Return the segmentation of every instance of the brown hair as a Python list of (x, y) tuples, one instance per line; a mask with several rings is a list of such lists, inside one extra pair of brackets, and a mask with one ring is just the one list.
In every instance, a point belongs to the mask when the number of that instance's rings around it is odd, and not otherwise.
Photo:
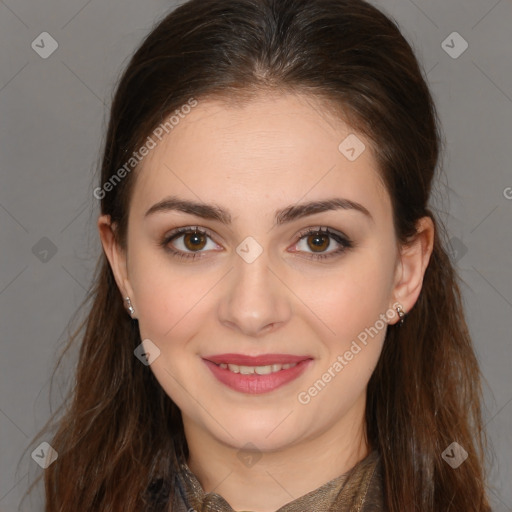
[[(342, 116), (371, 141), (383, 180), (391, 197), (397, 238), (404, 244), (415, 232), (416, 221), (424, 215), (432, 218), (436, 227), (434, 247), (419, 298), (402, 327), (389, 326), (381, 357), (368, 385), (366, 417), (368, 440), (382, 455), (386, 507), (390, 512), (489, 511), (485, 488), (485, 460), (486, 439), (481, 420), (481, 376), (466, 324), (456, 272), (446, 252), (441, 223), (427, 207), (438, 162), (440, 138), (435, 107), (414, 53), (393, 21), (362, 0), (191, 0), (172, 11), (149, 35), (131, 59), (116, 89), (106, 138), (101, 171), (101, 185), (107, 183), (163, 120), (191, 99), (247, 100), (266, 91), (300, 92), (322, 100), (328, 110)], [(69, 340), (67, 350), (85, 326), (73, 390), (51, 443), (59, 458), (45, 470), (46, 512), (139, 511), (147, 508), (152, 497), (154, 510), (166, 508), (174, 492), (174, 478), (179, 462), (187, 459), (188, 452), (179, 409), (165, 393), (149, 369), (134, 358), (133, 350), (140, 342), (137, 320), (129, 319), (105, 254), (100, 255), (93, 286), (84, 303), (91, 301), (90, 314)], [(101, 199), (101, 212), (116, 222), (118, 242), (125, 249), (129, 205), (137, 174), (134, 169)], [(461, 466), (453, 470), (442, 458), (441, 453), (455, 440), (470, 454)]]

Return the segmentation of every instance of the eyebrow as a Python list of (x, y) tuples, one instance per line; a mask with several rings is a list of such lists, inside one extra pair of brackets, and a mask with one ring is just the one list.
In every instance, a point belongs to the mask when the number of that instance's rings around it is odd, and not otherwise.
[[(276, 211), (275, 216), (275, 225), (281, 225), (311, 215), (318, 213), (335, 210), (354, 210), (363, 214), (372, 221), (374, 220), (369, 211), (361, 204), (345, 198), (332, 198), (324, 200), (314, 201), (292, 205)], [(173, 196), (169, 196), (150, 207), (146, 212), (144, 216), (146, 218), (157, 213), (163, 213), (171, 211), (178, 211), (197, 216), (206, 219), (215, 220), (227, 225), (231, 224), (232, 218), (229, 212), (218, 205), (186, 200)]]

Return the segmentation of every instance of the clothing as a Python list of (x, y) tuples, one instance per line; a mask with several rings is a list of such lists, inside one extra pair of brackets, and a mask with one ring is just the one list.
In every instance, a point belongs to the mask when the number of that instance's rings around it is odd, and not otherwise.
[[(276, 512), (381, 512), (385, 511), (383, 499), (383, 482), (381, 460), (377, 450), (373, 450), (350, 470), (346, 473), (337, 477), (316, 489), (280, 507)], [(171, 512), (236, 512), (221, 495), (213, 492), (205, 493), (201, 485), (186, 463), (182, 465), (182, 471), (176, 477), (177, 495)]]

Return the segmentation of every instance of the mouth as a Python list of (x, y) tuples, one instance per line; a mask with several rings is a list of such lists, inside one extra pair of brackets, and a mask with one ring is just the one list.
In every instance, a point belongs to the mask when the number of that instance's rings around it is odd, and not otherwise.
[(221, 363), (218, 365), (220, 368), (227, 369), (234, 373), (239, 373), (245, 375), (249, 375), (253, 374), (264, 375), (275, 373), (282, 370), (286, 370), (290, 368), (295, 367), (298, 363), (289, 364), (291, 363), (283, 364), (276, 364), (260, 366), (250, 366)]
[(312, 362), (312, 358), (308, 356), (298, 356), (283, 354), (268, 354), (257, 356), (247, 356), (240, 354), (223, 354), (212, 356), (207, 356), (202, 359), (210, 369), (215, 377), (223, 384), (237, 391), (252, 394), (266, 393), (284, 385), (299, 377)]

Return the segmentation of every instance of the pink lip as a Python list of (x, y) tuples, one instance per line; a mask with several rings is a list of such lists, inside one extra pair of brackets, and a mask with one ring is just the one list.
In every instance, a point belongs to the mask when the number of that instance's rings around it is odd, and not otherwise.
[[(254, 363), (255, 360), (260, 361), (263, 359), (269, 360), (269, 356), (259, 356), (255, 358), (249, 358), (241, 356), (236, 360), (245, 362), (245, 364), (233, 362), (234, 358), (230, 359), (226, 364), (236, 364), (250, 366), (263, 366), (274, 363), (277, 364), (297, 363), (295, 367), (264, 375), (253, 374), (249, 375), (238, 374), (223, 368), (211, 361), (212, 357), (208, 359), (203, 359), (213, 374), (220, 382), (234, 390), (239, 392), (251, 394), (260, 394), (269, 392), (278, 388), (298, 378), (307, 368), (312, 362), (311, 358), (305, 359), (304, 357), (290, 356), (282, 356), (288, 359), (283, 362), (277, 361), (274, 354), (272, 362)], [(290, 357), (295, 357), (294, 361), (290, 361)], [(220, 362), (226, 362), (225, 359)]]

